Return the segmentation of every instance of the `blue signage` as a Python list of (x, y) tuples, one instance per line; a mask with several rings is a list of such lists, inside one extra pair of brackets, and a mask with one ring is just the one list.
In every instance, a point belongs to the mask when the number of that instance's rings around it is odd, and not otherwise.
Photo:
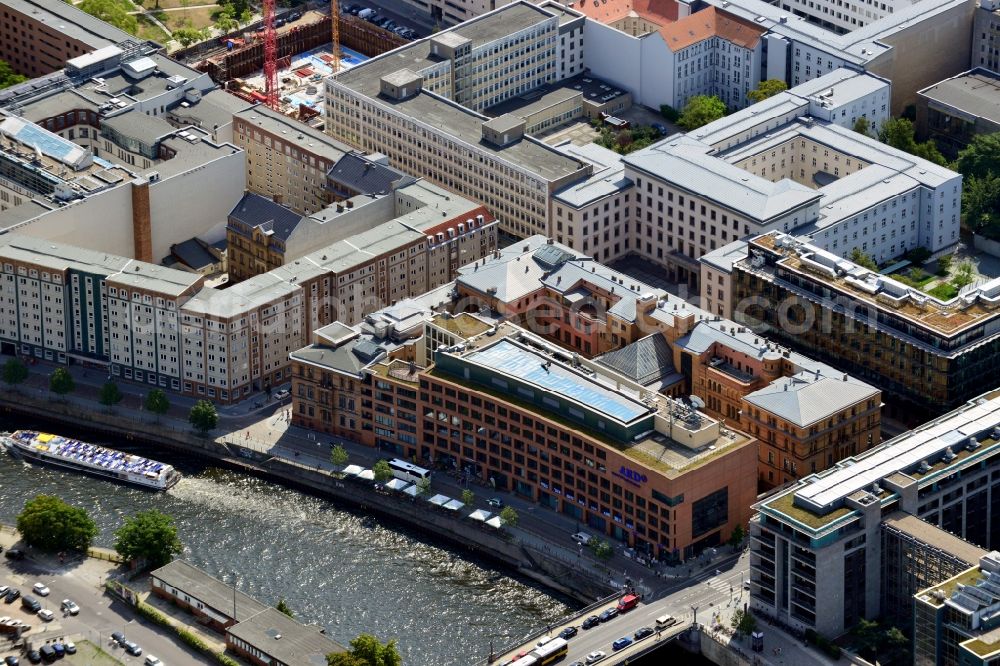
[(624, 466), (621, 466), (618, 472), (613, 473), (617, 476), (635, 485), (638, 485), (647, 481), (646, 475), (636, 470), (631, 469)]

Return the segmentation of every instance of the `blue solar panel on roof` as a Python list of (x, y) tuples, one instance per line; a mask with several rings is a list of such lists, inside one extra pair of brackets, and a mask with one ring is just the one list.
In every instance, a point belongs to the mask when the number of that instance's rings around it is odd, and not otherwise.
[(470, 359), (523, 381), (574, 400), (592, 409), (627, 423), (649, 411), (643, 405), (598, 385), (575, 373), (557, 364), (542, 365), (545, 359), (514, 345), (510, 341), (504, 340), (488, 348), (470, 355)]
[(43, 154), (51, 156), (61, 160), (67, 159), (71, 153), (78, 149), (77, 145), (56, 135), (47, 132), (32, 124), (25, 124), (15, 135), (16, 139), (22, 143), (40, 149)]

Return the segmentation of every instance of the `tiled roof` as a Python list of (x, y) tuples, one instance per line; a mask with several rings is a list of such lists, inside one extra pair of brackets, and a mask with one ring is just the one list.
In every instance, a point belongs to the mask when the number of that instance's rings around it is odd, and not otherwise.
[(744, 48), (754, 48), (767, 30), (726, 13), (718, 11), (715, 7), (709, 7), (661, 28), (659, 32), (671, 50), (675, 52), (713, 36), (718, 36)]
[(673, 355), (669, 344), (664, 336), (658, 333), (654, 333), (631, 344), (598, 357), (595, 361), (621, 373), (627, 377), (645, 386), (657, 381), (674, 372)]
[(229, 214), (230, 217), (246, 224), (252, 228), (259, 227), (263, 228), (265, 232), (270, 232), (277, 238), (286, 241), (303, 217), (286, 207), (258, 194), (247, 192)]
[(367, 158), (350, 152), (336, 162), (329, 172), (328, 177), (336, 184), (362, 194), (375, 194), (388, 193), (396, 182), (408, 184), (417, 180), (391, 167), (374, 162)]

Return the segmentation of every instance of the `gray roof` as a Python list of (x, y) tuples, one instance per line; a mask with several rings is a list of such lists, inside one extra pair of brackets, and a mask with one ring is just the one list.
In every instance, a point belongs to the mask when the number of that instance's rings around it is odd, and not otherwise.
[[(547, 239), (540, 235), (535, 235), (511, 245), (499, 251), (499, 256), (490, 257), (471, 266), (460, 267), (458, 280), (462, 285), (486, 295), (492, 287), (496, 289), (495, 297), (502, 302), (510, 302), (539, 289), (543, 278), (551, 268), (547, 263), (536, 261), (531, 253), (547, 244)], [(584, 257), (586, 255), (576, 255), (572, 249), (559, 245), (558, 247), (574, 256)]]
[(171, 255), (184, 264), (193, 269), (199, 270), (220, 262), (212, 253), (208, 251), (203, 243), (195, 238), (193, 238), (181, 243), (171, 246)]
[(799, 427), (804, 427), (835, 415), (855, 404), (873, 397), (879, 390), (842, 372), (833, 377), (828, 374), (805, 371), (792, 376), (777, 379), (766, 387), (748, 394), (744, 399), (751, 404)]
[(594, 165), (593, 172), (587, 179), (577, 181), (554, 193), (553, 198), (575, 208), (580, 208), (632, 187), (632, 181), (625, 177), (622, 156), (595, 143), (591, 143), (580, 146), (570, 143), (557, 148), (560, 152)]
[(340, 159), (346, 153), (353, 151), (351, 147), (322, 132), (313, 128), (306, 124), (273, 110), (261, 103), (233, 114), (248, 122), (256, 125), (272, 133), (285, 136), (289, 141), (297, 144), (301, 150), (316, 154), (334, 162)]
[(125, 40), (134, 39), (131, 35), (93, 16), (62, 0), (3, 0), (5, 6), (29, 16), (33, 16), (36, 20), (47, 25), (52, 29), (89, 45), (95, 49), (115, 44)]
[(354, 153), (350, 153), (343, 156), (328, 172), (328, 177), (335, 183), (355, 192), (364, 194), (373, 193), (387, 193), (392, 190), (395, 183), (403, 185), (415, 182), (415, 178), (389, 166), (374, 162), (366, 157)]
[(277, 239), (287, 240), (301, 220), (302, 216), (288, 208), (256, 193), (246, 192), (228, 216), (253, 228), (260, 227), (266, 232), (271, 232)]
[[(233, 619), (234, 611), (234, 592), (231, 586), (213, 577), (185, 560), (177, 559), (162, 567), (151, 572), (151, 576), (162, 581), (168, 585), (197, 599), (217, 613)], [(236, 601), (235, 620), (244, 621), (267, 609), (267, 606), (241, 592), (235, 591)]]
[(789, 179), (772, 182), (708, 153), (709, 146), (685, 135), (676, 135), (624, 157), (624, 162), (637, 169), (661, 178), (665, 173), (673, 184), (700, 195), (761, 223), (765, 223), (776, 217), (819, 200), (821, 193)]
[(1000, 75), (982, 68), (978, 68), (955, 77), (944, 80), (920, 91), (919, 95), (940, 104), (972, 116), (984, 118), (996, 124), (1000, 124)]
[(896, 511), (883, 519), (883, 523), (913, 536), (923, 543), (937, 548), (966, 562), (970, 566), (976, 566), (981, 558), (986, 555), (987, 551), (964, 540), (959, 537), (913, 515), (902, 511)]
[(188, 122), (210, 130), (232, 123), (233, 115), (250, 107), (251, 103), (220, 89), (207, 92), (199, 101), (193, 104), (187, 102), (188, 106), (180, 105), (169, 111), (170, 115), (184, 122)]
[(318, 627), (301, 624), (274, 608), (268, 608), (226, 630), (228, 634), (243, 641), (272, 658), (275, 662), (295, 666), (325, 666), (327, 653), (346, 652), (346, 648), (320, 632)]
[(102, 118), (101, 122), (102, 126), (110, 128), (124, 136), (135, 139), (149, 145), (154, 145), (162, 138), (173, 134), (179, 130), (162, 118), (145, 114), (136, 110), (132, 110), (120, 115)]
[(343, 374), (360, 377), (361, 371), (372, 360), (370, 351), (362, 347), (357, 354), (354, 349), (362, 345), (371, 345), (371, 343), (356, 338), (336, 347), (327, 345), (315, 344), (296, 350), (290, 354), (290, 358), (295, 361), (299, 361)]
[(661, 333), (654, 333), (624, 347), (595, 358), (595, 362), (606, 366), (645, 386), (655, 383), (675, 373), (672, 350), (666, 338)]
[(699, 261), (727, 273), (731, 273), (735, 262), (740, 261), (748, 256), (748, 242), (739, 240), (727, 244), (702, 256)]

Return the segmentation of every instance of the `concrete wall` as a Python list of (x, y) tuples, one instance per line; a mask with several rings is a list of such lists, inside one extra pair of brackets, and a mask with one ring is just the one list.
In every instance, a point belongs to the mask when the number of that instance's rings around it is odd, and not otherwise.
[(641, 56), (640, 71), (642, 86), (641, 92), (643, 97), (638, 102), (657, 110), (661, 104), (668, 104), (676, 108), (679, 104), (675, 94), (676, 80), (675, 55), (668, 47), (663, 38), (658, 32), (647, 36), (641, 40)]
[(642, 45), (640, 39), (625, 34), (615, 29), (592, 20), (587, 20), (584, 29), (584, 40), (586, 47), (584, 53), (585, 65), (594, 76), (609, 81), (631, 93), (633, 100), (640, 104), (647, 104), (642, 89), (643, 78), (641, 69)]
[(732, 650), (718, 642), (704, 631), (699, 632), (701, 637), (700, 642), (701, 654), (710, 661), (719, 666), (749, 666), (751, 662), (741, 657)]

